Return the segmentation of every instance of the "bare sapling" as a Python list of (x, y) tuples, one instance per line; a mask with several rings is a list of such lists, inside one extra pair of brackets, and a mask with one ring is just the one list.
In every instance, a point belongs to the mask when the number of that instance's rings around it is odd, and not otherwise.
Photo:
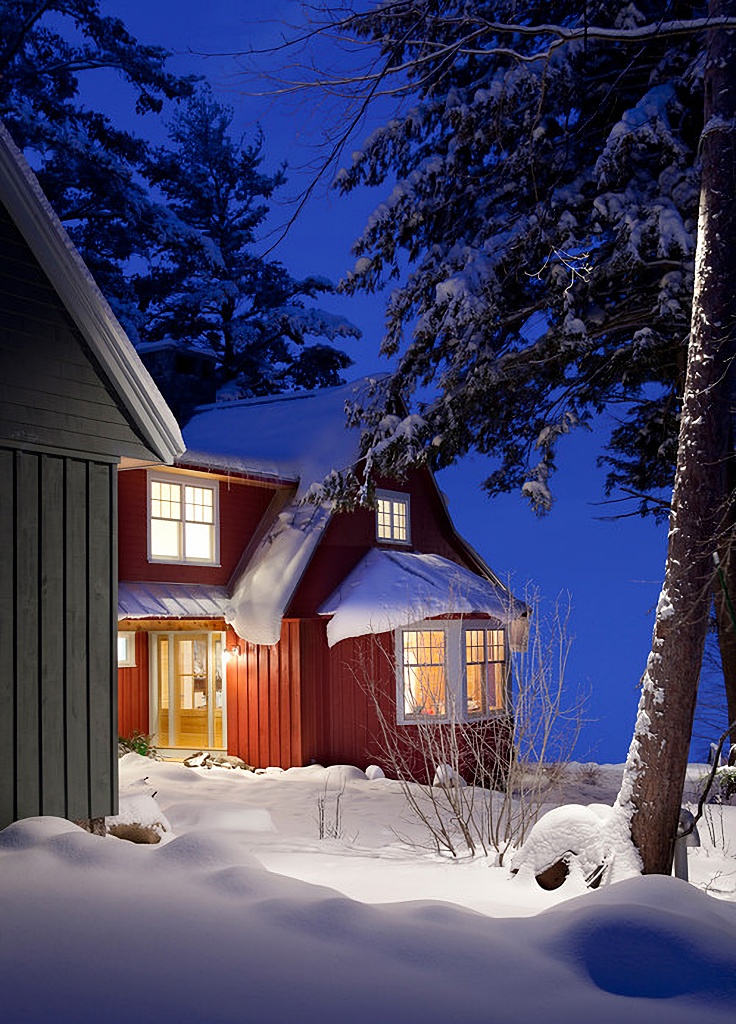
[[(378, 750), (371, 751), (388, 774), (399, 780), (411, 816), (423, 826), (430, 849), (449, 856), (495, 854), (500, 865), (509, 852), (520, 845), (539, 815), (549, 785), (569, 762), (584, 720), (585, 695), (577, 688), (570, 692), (564, 681), (571, 641), (569, 634), (569, 604), (558, 602), (549, 618), (539, 615), (540, 600), (535, 593), (528, 602), (530, 626), (527, 643), (506, 657), (495, 701), (489, 698), (487, 707), (499, 706), (483, 715), (468, 714), (467, 677), (454, 691), (448, 686), (442, 716), (417, 716), (415, 721), (397, 725), (397, 702), (386, 700), (373, 667), (363, 664), (355, 670), (356, 681), (367, 692), (378, 722)], [(380, 656), (396, 671), (393, 638), (386, 633), (379, 640)], [(505, 642), (508, 652), (508, 629)]]

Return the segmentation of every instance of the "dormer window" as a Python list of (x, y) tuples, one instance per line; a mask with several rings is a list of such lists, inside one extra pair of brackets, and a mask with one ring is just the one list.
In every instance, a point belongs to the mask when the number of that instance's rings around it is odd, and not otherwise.
[(376, 533), (378, 541), (408, 545), (410, 541), (409, 495), (401, 492), (387, 491), (378, 491), (376, 503)]
[(151, 473), (148, 480), (149, 536), (149, 560), (155, 562), (206, 564), (216, 564), (219, 558), (218, 529), (218, 483), (202, 479)]

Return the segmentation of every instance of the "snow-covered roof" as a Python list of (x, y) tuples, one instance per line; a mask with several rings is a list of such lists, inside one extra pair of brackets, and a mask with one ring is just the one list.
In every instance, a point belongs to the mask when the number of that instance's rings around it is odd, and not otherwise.
[(12, 140), (4, 125), (0, 121), (0, 198), (85, 340), (108, 382), (152, 455), (166, 463), (171, 463), (184, 449), (178, 424), (45, 196), (31, 168)]
[(233, 471), (297, 482), (299, 498), (315, 482), (320, 481), (333, 469), (341, 470), (354, 466), (359, 456), (360, 429), (346, 427), (345, 403), (355, 399), (370, 383), (365, 378), (349, 384), (311, 391), (227, 402), (201, 408), (183, 430), (187, 449), (179, 464)]
[(346, 385), (306, 392), (230, 402), (202, 408), (183, 430), (188, 449), (178, 464), (230, 471), (295, 483), (294, 499), (279, 512), (273, 524), (257, 544), (247, 564), (233, 583), (232, 599), (234, 611), (232, 624), (240, 636), (256, 644), (273, 644), (279, 641), (282, 617), (306, 569), (330, 519), (331, 508), (302, 503), (301, 499), (313, 483), (321, 482), (332, 469), (343, 470), (354, 466), (359, 457), (360, 429), (346, 427), (345, 404), (358, 396), (371, 382), (366, 378)]
[(288, 505), (279, 513), (272, 527), (259, 545), (241, 575), (235, 582), (232, 595), (234, 614), (231, 623), (239, 635), (245, 639), (257, 644), (274, 644), (279, 640), (283, 615), (311, 559), (329, 521), (331, 513), (329, 507), (301, 504), (295, 501)]
[(225, 587), (212, 585), (172, 584), (153, 582), (120, 582), (118, 592), (118, 617), (135, 619), (152, 617), (159, 618), (171, 617), (192, 618), (225, 618), (229, 623), (233, 617), (233, 606)]
[(333, 616), (327, 626), (328, 644), (332, 646), (345, 638), (384, 632), (434, 616), (450, 614), (487, 614), (506, 624), (526, 613), (526, 606), (512, 597), (506, 589), (439, 555), (371, 549), (319, 609), (319, 614)]

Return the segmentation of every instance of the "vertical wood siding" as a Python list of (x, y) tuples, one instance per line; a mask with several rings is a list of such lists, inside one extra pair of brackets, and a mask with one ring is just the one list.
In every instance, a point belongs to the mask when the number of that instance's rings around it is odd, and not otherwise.
[(273, 646), (257, 645), (238, 639), (232, 630), (228, 630), (226, 645), (230, 647), (239, 641), (242, 653), (227, 665), (228, 719), (228, 750), (255, 767), (279, 766), (286, 768), (304, 763), (302, 751), (299, 622), (284, 620), (280, 641)]
[(0, 437), (8, 441), (113, 457), (127, 454), (135, 457), (150, 458), (150, 452), (135, 432), (124, 411), (113, 399), (85, 342), (21, 234), (12, 222), (4, 205), (0, 203), (0, 412)]
[(386, 770), (388, 766), (385, 738), (381, 726), (381, 716), (395, 736), (399, 728), (396, 724), (395, 675), (393, 656), (393, 638), (391, 633), (345, 639), (329, 651), (330, 682), (329, 687), (330, 719), (328, 759), (330, 763), (348, 763), (364, 769), (371, 763), (376, 763)]
[(12, 555), (3, 558), (0, 579), (0, 629), (7, 668), (0, 676), (0, 827), (20, 817), (43, 814), (80, 818), (113, 814), (117, 799), (117, 738), (114, 663), (116, 560), (115, 556), (116, 468), (112, 463), (0, 448), (0, 521), (3, 540)]
[(138, 631), (135, 635), (135, 654), (136, 666), (118, 669), (118, 703), (119, 723), (118, 727), (120, 736), (129, 737), (135, 732), (148, 735), (150, 728), (149, 674), (149, 634), (145, 631)]

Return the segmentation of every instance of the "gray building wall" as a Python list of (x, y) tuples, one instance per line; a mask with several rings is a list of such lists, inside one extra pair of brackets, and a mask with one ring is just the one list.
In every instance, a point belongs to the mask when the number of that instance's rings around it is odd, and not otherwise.
[(117, 577), (116, 465), (120, 452), (151, 458), (108, 388), (83, 339), (23, 239), (0, 204), (0, 653), (0, 828), (19, 818), (40, 814), (85, 818), (115, 813), (117, 801), (117, 703), (115, 659)]

